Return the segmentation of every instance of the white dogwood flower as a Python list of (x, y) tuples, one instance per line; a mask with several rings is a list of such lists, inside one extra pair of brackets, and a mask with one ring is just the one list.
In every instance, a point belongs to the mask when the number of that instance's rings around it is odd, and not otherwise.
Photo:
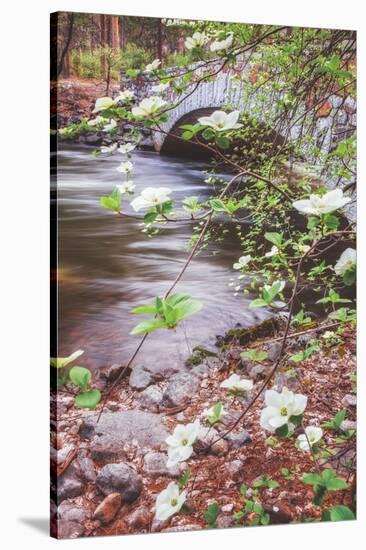
[(353, 268), (356, 264), (356, 250), (349, 248), (347, 248), (341, 255), (334, 267), (334, 271), (335, 271), (337, 275), (343, 275), (347, 271)]
[(134, 92), (129, 90), (123, 90), (125, 91), (121, 91), (117, 97), (115, 97), (113, 101), (114, 105), (118, 104), (119, 103), (124, 103), (130, 101), (132, 101), (134, 98)]
[(150, 73), (158, 69), (161, 63), (162, 62), (158, 59), (155, 59), (153, 62), (147, 65), (144, 72), (149, 73)]
[(304, 199), (293, 202), (293, 207), (303, 214), (319, 216), (330, 213), (342, 207), (352, 199), (343, 196), (343, 191), (340, 189), (335, 189), (328, 192), (322, 196), (314, 194), (310, 195), (309, 199)]
[(262, 411), (260, 421), (261, 427), (272, 432), (284, 425), (289, 423), (291, 417), (301, 415), (305, 410), (307, 402), (307, 396), (300, 394), (296, 394), (284, 387), (281, 394), (274, 390), (267, 390), (265, 396), (265, 402), (267, 406)]
[(240, 112), (238, 111), (234, 111), (230, 113), (227, 113), (223, 111), (215, 111), (208, 117), (202, 117), (197, 120), (202, 125), (210, 127), (219, 132), (240, 128), (243, 124), (238, 123)]
[(253, 387), (253, 380), (244, 379), (240, 378), (240, 376), (234, 373), (220, 384), (220, 387), (230, 390), (234, 392), (242, 393), (251, 390)]
[(91, 119), (87, 121), (87, 124), (92, 127), (102, 123), (104, 123), (108, 122), (108, 119), (99, 115), (94, 119)]
[(222, 50), (226, 50), (231, 47), (234, 38), (233, 33), (229, 33), (225, 39), (213, 41), (210, 46), (210, 51), (214, 52)]
[(168, 445), (168, 458), (167, 465), (168, 467), (187, 460), (191, 455), (193, 451), (193, 445), (201, 430), (200, 424), (198, 420), (194, 421), (196, 422), (185, 425), (180, 424), (176, 426), (172, 435), (165, 440)]
[(110, 122), (103, 127), (103, 131), (106, 132), (110, 131), (116, 128), (117, 126), (117, 122), (113, 119), (111, 119)]
[(246, 266), (251, 260), (251, 256), (249, 255), (244, 255), (239, 258), (237, 262), (233, 264), (233, 268), (236, 270), (242, 269), (246, 267)]
[(165, 187), (161, 187), (157, 188), (148, 187), (142, 191), (140, 196), (136, 197), (131, 203), (132, 208), (136, 211), (153, 208), (162, 204), (170, 200), (171, 189)]
[(116, 185), (117, 189), (122, 193), (132, 193), (136, 187), (132, 180), (129, 180), (125, 182), (126, 183)]
[(109, 146), (101, 146), (100, 151), (101, 153), (106, 154), (112, 154), (117, 149), (118, 145), (119, 144), (115, 143)]
[(132, 108), (132, 114), (137, 117), (148, 117), (162, 109), (167, 103), (166, 101), (161, 98), (157, 96), (151, 96), (153, 97), (143, 99), (137, 107)]
[(323, 437), (323, 432), (322, 428), (314, 426), (309, 426), (304, 429), (305, 433), (300, 435), (297, 437), (298, 447), (303, 451), (310, 451), (310, 447), (312, 447)]
[(197, 47), (201, 47), (205, 45), (208, 42), (209, 38), (205, 33), (195, 32), (192, 37), (187, 37), (185, 41), (185, 47), (190, 50)]
[(132, 162), (129, 161), (123, 162), (115, 169), (121, 173), (129, 173), (133, 170), (133, 166)]
[(180, 493), (179, 487), (175, 482), (171, 482), (157, 497), (155, 507), (156, 511), (155, 515), (156, 519), (160, 521), (164, 521), (176, 513), (180, 511), (186, 499), (186, 492), (184, 491)]
[(131, 152), (135, 149), (136, 145), (131, 143), (127, 143), (122, 145), (118, 148), (118, 152), (122, 154), (127, 154)]
[(265, 257), (271, 257), (278, 254), (279, 250), (277, 246), (273, 245), (270, 251), (265, 254)]
[(108, 109), (114, 105), (114, 101), (112, 98), (108, 97), (101, 97), (96, 100), (95, 107), (93, 111), (95, 113)]
[(170, 85), (169, 83), (160, 83), (160, 84), (153, 86), (152, 85), (151, 91), (154, 93), (159, 94), (163, 93), (169, 89)]

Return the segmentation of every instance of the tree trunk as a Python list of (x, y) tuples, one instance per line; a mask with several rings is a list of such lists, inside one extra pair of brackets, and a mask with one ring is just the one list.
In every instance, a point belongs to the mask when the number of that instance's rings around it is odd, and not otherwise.
[(117, 51), (120, 47), (119, 28), (119, 16), (111, 16), (112, 38), (112, 48)]
[[(104, 15), (100, 15), (100, 44), (101, 48), (104, 48), (106, 44), (105, 23), (105, 17)], [(106, 61), (104, 52), (102, 52), (101, 57), (101, 79), (105, 79), (106, 69)]]
[(64, 65), (67, 61), (68, 67), (66, 71), (69, 74), (69, 65), (68, 52), (72, 37), (74, 21), (74, 13), (70, 13), (68, 16), (68, 29), (65, 43), (63, 48), (61, 54), (57, 70), (57, 78), (62, 74), (60, 73), (65, 73)]
[(162, 60), (162, 23), (161, 19), (158, 19), (157, 38), (157, 55), (158, 59)]
[(119, 19), (120, 23), (120, 48), (123, 49), (126, 47), (126, 18), (125, 16), (121, 16)]

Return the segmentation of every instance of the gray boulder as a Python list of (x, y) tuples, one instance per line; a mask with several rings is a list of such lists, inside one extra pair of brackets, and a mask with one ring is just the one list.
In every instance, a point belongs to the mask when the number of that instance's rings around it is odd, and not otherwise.
[(166, 476), (175, 477), (180, 477), (180, 476), (184, 469), (181, 465), (177, 464), (177, 465), (168, 467), (166, 464), (167, 462), (167, 455), (164, 453), (154, 452), (150, 452), (145, 455), (143, 469), (146, 474), (152, 477)]
[(142, 491), (142, 479), (130, 466), (124, 463), (117, 464), (108, 464), (101, 469), (97, 476), (96, 483), (99, 490), (106, 496), (116, 492), (120, 493), (122, 502), (130, 503), (136, 500)]
[(183, 405), (191, 400), (199, 386), (199, 380), (196, 376), (183, 372), (182, 373), (178, 373), (172, 376), (167, 387), (164, 392), (163, 397), (163, 405), (170, 408)]
[(140, 397), (140, 402), (142, 406), (150, 411), (157, 412), (162, 404), (163, 396), (163, 392), (157, 385), (153, 385), (148, 387), (143, 391), (141, 392)]
[(133, 368), (129, 379), (129, 385), (134, 389), (141, 391), (148, 387), (153, 381), (153, 377), (151, 373), (142, 366), (138, 366)]
[(92, 459), (98, 462), (104, 462), (124, 457), (125, 456), (124, 443), (119, 439), (110, 435), (104, 434), (100, 436), (96, 436), (92, 439), (90, 448), (91, 454)]

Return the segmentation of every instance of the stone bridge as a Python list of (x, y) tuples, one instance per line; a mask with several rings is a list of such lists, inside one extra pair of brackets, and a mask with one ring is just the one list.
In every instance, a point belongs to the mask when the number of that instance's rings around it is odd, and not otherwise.
[[(244, 113), (260, 113), (261, 122), (266, 124), (272, 120), (275, 106), (283, 98), (279, 92), (276, 96), (266, 97), (269, 93), (264, 86), (255, 91), (248, 94), (247, 82), (255, 83), (258, 73), (257, 65), (240, 62), (233, 69), (220, 71), (210, 80), (201, 82), (195, 91), (193, 82), (183, 95), (193, 91), (186, 99), (169, 90), (166, 99), (171, 103), (178, 103), (177, 107), (168, 112), (168, 121), (161, 125), (163, 132), (154, 132), (152, 137), (155, 150), (164, 153), (175, 153), (178, 148), (183, 149), (185, 144), (166, 133), (180, 135), (179, 127), (184, 124), (196, 122), (198, 117), (207, 114), (228, 104)], [(302, 131), (315, 137), (317, 145), (324, 153), (328, 153), (338, 141), (355, 133), (356, 127), (356, 103), (353, 98), (331, 95), (317, 109), (316, 113), (306, 117), (304, 125), (300, 123), (294, 125), (290, 131), (290, 139), (296, 139)], [(121, 87), (134, 90), (138, 102), (145, 97), (152, 95), (151, 89), (154, 82), (150, 82), (145, 78), (134, 78), (122, 77)], [(197, 62), (190, 67), (198, 77), (204, 72)], [(232, 78), (237, 73), (246, 77), (244, 82)], [(304, 151), (305, 158), (311, 162), (310, 151)], [(214, 73), (220, 66), (210, 65), (210, 71)], [(302, 110), (304, 114), (308, 106), (304, 104)], [(175, 69), (170, 69), (173, 74)]]

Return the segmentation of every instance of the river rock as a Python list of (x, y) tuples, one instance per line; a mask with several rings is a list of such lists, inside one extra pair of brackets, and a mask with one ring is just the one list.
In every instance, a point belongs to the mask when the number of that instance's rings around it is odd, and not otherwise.
[(137, 499), (141, 492), (142, 488), (142, 481), (140, 476), (128, 465), (124, 463), (119, 463), (117, 464), (108, 464), (101, 469), (97, 476), (96, 483), (99, 490), (106, 496), (112, 493), (119, 492), (121, 495), (122, 502), (130, 503)]
[(90, 458), (86, 457), (81, 457), (83, 458), (78, 458), (78, 462), (81, 475), (86, 482), (95, 482), (96, 478), (95, 468), (93, 462)]
[(148, 387), (153, 382), (153, 378), (151, 373), (142, 366), (137, 366), (132, 369), (129, 380), (129, 385), (134, 389), (141, 391)]
[(246, 430), (242, 430), (242, 431), (236, 433), (232, 432), (230, 432), (226, 435), (224, 439), (228, 442), (230, 448), (232, 449), (236, 449), (240, 448), (244, 445), (250, 443), (252, 440), (249, 434)]
[(104, 379), (108, 382), (114, 382), (123, 372), (123, 378), (129, 375), (131, 371), (131, 368), (125, 369), (125, 366), (118, 364), (114, 364), (109, 367), (101, 370), (100, 369), (99, 374), (100, 378)]
[(147, 529), (149, 526), (151, 520), (152, 514), (151, 510), (150, 510), (145, 506), (140, 506), (133, 511), (126, 519), (128, 525), (135, 528), (142, 529)]
[(162, 404), (163, 397), (163, 393), (161, 389), (156, 385), (152, 385), (147, 388), (141, 392), (140, 397), (140, 402), (143, 407), (153, 412), (157, 412)]
[(169, 408), (183, 405), (187, 403), (191, 400), (198, 388), (200, 383), (199, 379), (195, 376), (185, 372), (175, 374), (171, 377), (167, 387), (164, 392), (163, 397), (163, 405)]
[(71, 521), (59, 519), (52, 522), (51, 525), (51, 535), (59, 539), (75, 539), (82, 536), (85, 531), (84, 527), (80, 524), (74, 521)]
[(60, 502), (66, 499), (77, 497), (83, 493), (84, 487), (83, 483), (80, 478), (80, 471), (76, 460), (71, 463), (71, 464), (67, 469), (57, 480), (57, 501)]
[(276, 362), (279, 358), (281, 350), (282, 344), (281, 342), (274, 342), (270, 344), (269, 344), (267, 348), (267, 352), (268, 356), (267, 359), (272, 362)]
[(201, 379), (205, 378), (208, 376), (210, 369), (207, 365), (203, 364), (202, 364), (192, 368), (190, 372), (195, 376), (196, 376)]
[(167, 462), (168, 456), (164, 453), (150, 452), (145, 455), (143, 469), (146, 474), (152, 477), (166, 476), (175, 477), (179, 477), (185, 468), (180, 464), (168, 467)]
[(82, 524), (91, 516), (88, 511), (78, 506), (71, 502), (63, 501), (58, 507), (58, 518), (69, 521), (75, 521)]
[(121, 497), (120, 493), (111, 493), (100, 503), (94, 512), (93, 519), (98, 519), (104, 524), (111, 522), (114, 518), (119, 510), (121, 506)]
[(97, 134), (87, 134), (85, 137), (85, 142), (88, 144), (98, 145), (99, 144), (102, 142), (102, 137)]
[(357, 403), (357, 399), (356, 395), (350, 394), (346, 394), (342, 400), (342, 405), (346, 407), (356, 407)]
[(96, 436), (92, 439), (90, 447), (92, 459), (98, 462), (104, 462), (117, 459), (123, 458), (125, 455), (124, 442), (119, 439), (108, 434), (104, 434), (100, 436)]
[(132, 410), (112, 413), (104, 412), (97, 423), (98, 414), (91, 415), (86, 418), (80, 428), (80, 433), (81, 437), (105, 436), (117, 438), (121, 443), (154, 449), (166, 448), (165, 439), (169, 436), (163, 425), (159, 415), (139, 410)]

